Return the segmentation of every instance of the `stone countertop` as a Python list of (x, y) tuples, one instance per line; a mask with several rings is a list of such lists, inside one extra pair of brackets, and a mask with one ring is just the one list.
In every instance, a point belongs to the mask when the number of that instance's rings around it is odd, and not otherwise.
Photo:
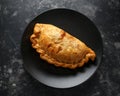
[[(0, 96), (120, 96), (120, 1), (118, 0), (0, 0), (0, 55)], [(42, 12), (43, 12), (49, 9), (53, 9), (54, 8), (67, 8), (72, 9), (84, 14), (94, 22), (98, 28), (102, 36), (103, 42), (103, 57), (100, 66), (94, 75), (92, 79), (89, 80), (85, 86), (76, 86), (75, 88), (63, 89), (59, 89), (51, 88), (39, 83), (38, 81), (33, 78), (24, 70), (23, 66), (23, 62), (20, 49), (20, 46), (22, 35), (26, 27), (31, 20)]]

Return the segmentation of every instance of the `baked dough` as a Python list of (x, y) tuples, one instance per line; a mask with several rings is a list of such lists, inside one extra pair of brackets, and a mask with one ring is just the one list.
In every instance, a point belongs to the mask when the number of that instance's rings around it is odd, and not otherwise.
[(34, 27), (33, 33), (30, 37), (30, 41), (32, 42), (32, 47), (36, 49), (36, 50), (40, 55), (41, 58), (45, 60), (50, 64), (55, 64), (53, 65), (58, 66), (66, 68), (74, 69), (78, 67), (81, 67), (91, 59), (93, 62), (96, 56), (95, 52), (84, 44), (83, 42), (76, 38), (71, 35), (63, 30), (53, 25), (49, 24), (45, 24), (37, 23)]

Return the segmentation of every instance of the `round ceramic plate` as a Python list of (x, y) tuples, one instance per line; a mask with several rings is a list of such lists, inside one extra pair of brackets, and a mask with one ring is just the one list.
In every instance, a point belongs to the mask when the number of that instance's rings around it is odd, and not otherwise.
[[(102, 41), (101, 36), (98, 30), (91, 20), (90, 20), (85, 16), (80, 13), (73, 10), (67, 9), (53, 9), (45, 12), (33, 19), (27, 27), (23, 35), (22, 42), (21, 46), (24, 64), (25, 69), (36, 79), (45, 85), (57, 88), (67, 88), (79, 85), (88, 80), (94, 74), (98, 67), (100, 63), (102, 55)], [(40, 58), (38, 53), (32, 48), (30, 40), (30, 36), (33, 32), (34, 25), (37, 23), (47, 23), (52, 24), (58, 27), (63, 29), (74, 36), (79, 39), (85, 43), (91, 48), (94, 50), (97, 56), (95, 61), (94, 62), (90, 61), (83, 66), (83, 67), (72, 70), (58, 67), (56, 67), (53, 65), (49, 64), (45, 61), (41, 59)]]

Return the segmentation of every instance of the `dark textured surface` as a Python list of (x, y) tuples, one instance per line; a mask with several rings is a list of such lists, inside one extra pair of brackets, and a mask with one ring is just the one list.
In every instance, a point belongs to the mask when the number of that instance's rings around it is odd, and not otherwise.
[[(0, 0), (0, 55), (0, 96), (120, 96), (120, 1), (118, 0)], [(68, 8), (73, 9), (82, 13), (88, 17), (95, 23), (99, 30), (102, 36), (104, 49), (103, 58), (99, 68), (92, 78), (85, 83), (81, 85), (74, 88), (66, 89), (57, 89), (48, 87), (41, 84), (30, 76), (23, 68), (22, 64), (23, 64), (20, 48), (21, 38), (24, 31), (27, 25), (31, 20), (42, 12), (53, 8)]]

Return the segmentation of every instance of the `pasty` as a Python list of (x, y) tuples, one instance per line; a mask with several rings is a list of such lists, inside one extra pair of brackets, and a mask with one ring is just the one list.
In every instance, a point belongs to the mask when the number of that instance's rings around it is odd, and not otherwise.
[(95, 52), (84, 44), (83, 42), (76, 38), (71, 35), (63, 30), (53, 25), (49, 24), (45, 24), (37, 23), (34, 27), (33, 33), (30, 37), (30, 41), (32, 42), (32, 47), (39, 53), (41, 58), (44, 60), (45, 60), (50, 64), (55, 64), (53, 65), (58, 66), (66, 68), (74, 69), (78, 67), (81, 67), (91, 59), (93, 62), (96, 56)]

